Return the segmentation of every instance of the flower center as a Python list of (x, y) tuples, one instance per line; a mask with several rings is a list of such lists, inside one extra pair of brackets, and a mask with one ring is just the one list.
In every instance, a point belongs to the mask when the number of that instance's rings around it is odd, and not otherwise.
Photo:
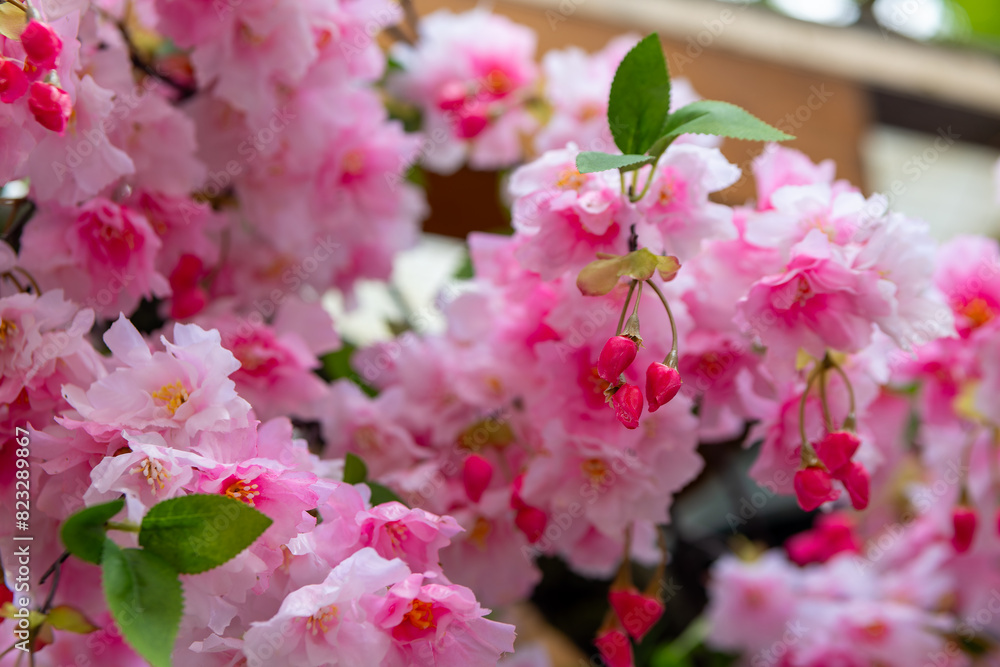
[(7, 336), (13, 334), (17, 329), (16, 325), (13, 322), (0, 319), (0, 343), (5, 344), (7, 340)]
[(512, 90), (512, 82), (506, 73), (499, 69), (492, 69), (486, 76), (484, 80), (486, 89), (492, 94), (497, 95), (504, 95)]
[(352, 149), (345, 154), (342, 163), (342, 168), (345, 174), (352, 176), (357, 176), (361, 174), (365, 165), (365, 160), (363, 152), (358, 149)]
[(582, 174), (575, 168), (567, 168), (561, 171), (556, 182), (557, 187), (578, 190), (587, 183), (587, 177)]
[(329, 605), (320, 609), (306, 620), (306, 628), (314, 635), (321, 633), (326, 633), (337, 619), (338, 613), (338, 608), (334, 605)]
[(431, 603), (419, 600), (413, 600), (410, 609), (403, 618), (403, 622), (408, 622), (416, 628), (422, 630), (426, 630), (434, 625), (433, 611)]
[(390, 521), (385, 524), (384, 528), (390, 539), (391, 543), (396, 550), (401, 550), (401, 544), (409, 539), (409, 532), (407, 528), (403, 523), (396, 521)]
[(171, 384), (165, 385), (151, 394), (152, 398), (163, 402), (170, 415), (174, 416), (178, 408), (188, 400), (189, 394), (179, 380)]
[(492, 526), (489, 520), (481, 516), (477, 519), (467, 539), (474, 543), (481, 551), (486, 551), (486, 540), (492, 531)]
[(959, 308), (959, 312), (967, 317), (972, 322), (972, 328), (977, 328), (985, 324), (994, 319), (995, 314), (989, 304), (983, 298), (977, 297), (970, 300)]
[(378, 431), (374, 426), (368, 425), (357, 427), (354, 434), (354, 438), (361, 450), (367, 452), (378, 452), (382, 450), (382, 438)]
[(130, 470), (130, 474), (141, 473), (146, 479), (152, 493), (155, 495), (158, 488), (163, 489), (165, 485), (163, 481), (170, 477), (170, 473), (166, 470), (161, 462), (154, 459), (146, 458), (136, 467)]
[(251, 507), (255, 507), (255, 498), (260, 496), (259, 485), (255, 483), (249, 483), (243, 480), (236, 480), (227, 488), (224, 495), (243, 502)]
[(600, 487), (605, 483), (608, 473), (607, 465), (601, 459), (595, 458), (585, 460), (581, 464), (581, 468), (584, 473), (589, 479), (592, 485)]

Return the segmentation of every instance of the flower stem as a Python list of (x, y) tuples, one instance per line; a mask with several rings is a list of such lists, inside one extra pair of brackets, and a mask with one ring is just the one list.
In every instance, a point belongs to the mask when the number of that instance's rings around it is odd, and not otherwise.
[(844, 382), (848, 394), (849, 404), (848, 413), (843, 423), (843, 429), (854, 432), (856, 425), (856, 401), (853, 387), (846, 373), (840, 365), (828, 355), (824, 358), (824, 363), (838, 373)]
[(616, 336), (620, 335), (623, 327), (626, 315), (632, 296), (633, 292), (635, 289), (637, 282), (636, 280), (632, 280), (630, 284), (626, 300), (622, 310), (616, 331)]
[(663, 363), (672, 368), (676, 369), (678, 361), (678, 337), (676, 323), (668, 302), (661, 290), (660, 290), (651, 279), (646, 281), (659, 297), (665, 308), (670, 323), (672, 339), (671, 348)]

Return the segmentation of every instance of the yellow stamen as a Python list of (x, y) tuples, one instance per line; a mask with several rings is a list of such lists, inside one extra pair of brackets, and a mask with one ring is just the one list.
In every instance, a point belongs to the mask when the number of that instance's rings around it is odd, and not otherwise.
[(17, 326), (13, 322), (0, 319), (0, 343), (6, 344), (8, 334), (11, 335), (17, 330)]
[(575, 168), (567, 168), (560, 173), (556, 183), (557, 187), (577, 190), (587, 183), (587, 177), (582, 174)]
[(608, 468), (603, 460), (596, 458), (592, 458), (586, 460), (581, 463), (581, 469), (588, 477), (592, 485), (597, 486), (602, 486), (607, 480), (608, 472)]
[(306, 620), (306, 627), (314, 636), (320, 632), (326, 633), (337, 619), (338, 613), (338, 608), (334, 605), (329, 605), (320, 609)]
[(179, 380), (171, 384), (165, 385), (151, 394), (152, 398), (164, 402), (166, 408), (171, 416), (174, 416), (178, 408), (188, 400), (189, 394)]
[(249, 483), (243, 480), (236, 480), (227, 488), (224, 495), (234, 499), (244, 502), (251, 507), (255, 507), (255, 498), (260, 495), (258, 483)]
[(432, 607), (431, 603), (418, 600), (413, 600), (410, 609), (403, 618), (404, 622), (408, 621), (412, 625), (421, 630), (426, 630), (434, 625), (434, 621)]

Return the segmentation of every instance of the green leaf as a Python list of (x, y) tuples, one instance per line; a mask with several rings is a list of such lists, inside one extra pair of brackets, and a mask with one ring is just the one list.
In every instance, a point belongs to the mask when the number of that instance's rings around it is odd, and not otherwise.
[(374, 506), (393, 501), (399, 502), (404, 505), (406, 505), (398, 495), (389, 488), (375, 482), (366, 482), (371, 490), (371, 505)]
[(99, 629), (82, 612), (75, 608), (68, 605), (58, 605), (51, 609), (46, 616), (45, 622), (54, 628), (79, 634), (85, 634), (93, 632)]
[(203, 572), (227, 562), (253, 543), (273, 523), (270, 518), (240, 501), (223, 495), (197, 494), (170, 499), (156, 504), (148, 511), (141, 524), (139, 542), (145, 549), (159, 556), (181, 573), (193, 574)]
[(658, 35), (654, 33), (643, 39), (624, 57), (617, 70), (611, 86), (608, 107), (608, 121), (616, 144), (623, 154), (643, 154), (660, 137), (670, 109), (670, 79)]
[(599, 258), (583, 268), (578, 275), (577, 282), (578, 289), (586, 296), (596, 296), (605, 295), (615, 288), (620, 278), (626, 276), (641, 281), (649, 280), (658, 271), (663, 280), (668, 281), (672, 279), (680, 268), (677, 258), (672, 256), (657, 256), (644, 247), (623, 256), (618, 256), (598, 253)]
[(361, 458), (352, 453), (347, 453), (345, 457), (343, 480), (345, 483), (352, 484), (362, 483), (366, 480), (368, 475), (367, 466)]
[(63, 524), (60, 531), (60, 537), (67, 551), (84, 561), (96, 564), (101, 563), (106, 533), (105, 524), (124, 508), (124, 500), (121, 499), (88, 507), (73, 514)]
[(703, 134), (720, 136), (752, 141), (783, 141), (796, 138), (767, 124), (740, 107), (726, 102), (703, 100), (685, 106), (670, 115), (662, 129), (662, 135), (649, 151), (654, 155), (660, 155), (672, 141), (683, 134)]
[(597, 172), (615, 169), (633, 169), (651, 163), (654, 158), (644, 155), (621, 155), (598, 152), (581, 152), (576, 159), (576, 167), (581, 174)]
[(151, 552), (132, 548), (122, 549), (109, 539), (105, 539), (101, 561), (103, 589), (109, 609), (124, 638), (133, 649), (155, 667), (169, 667), (184, 605), (182, 591), (177, 571), (161, 558)]

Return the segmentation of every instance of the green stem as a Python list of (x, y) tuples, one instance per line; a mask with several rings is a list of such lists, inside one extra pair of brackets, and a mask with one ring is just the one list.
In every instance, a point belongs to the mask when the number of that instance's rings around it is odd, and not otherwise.
[(672, 368), (676, 369), (678, 360), (678, 337), (676, 324), (671, 309), (667, 300), (661, 290), (650, 280), (646, 281), (652, 288), (660, 299), (665, 308), (670, 323), (672, 339), (671, 348), (663, 363)]
[(620, 335), (623, 327), (626, 315), (632, 296), (633, 292), (635, 289), (637, 282), (635, 279), (630, 284), (626, 300), (622, 310), (616, 331), (616, 336)]
[(848, 394), (849, 402), (848, 414), (844, 421), (843, 429), (853, 432), (855, 428), (856, 416), (856, 401), (853, 387), (846, 373), (839, 364), (827, 355), (825, 362), (839, 374), (844, 382)]
[(687, 628), (670, 644), (661, 648), (654, 654), (651, 663), (654, 667), (681, 664), (680, 661), (687, 657), (704, 642), (708, 635), (710, 628), (708, 621), (704, 616), (700, 616), (689, 624)]
[[(648, 191), (652, 181), (654, 181), (655, 171), (662, 153), (656, 157), (656, 158), (652, 164), (650, 173), (641, 192), (638, 197), (632, 197), (630, 192), (630, 201), (634, 203), (642, 199)], [(638, 168), (635, 172), (638, 179)]]

